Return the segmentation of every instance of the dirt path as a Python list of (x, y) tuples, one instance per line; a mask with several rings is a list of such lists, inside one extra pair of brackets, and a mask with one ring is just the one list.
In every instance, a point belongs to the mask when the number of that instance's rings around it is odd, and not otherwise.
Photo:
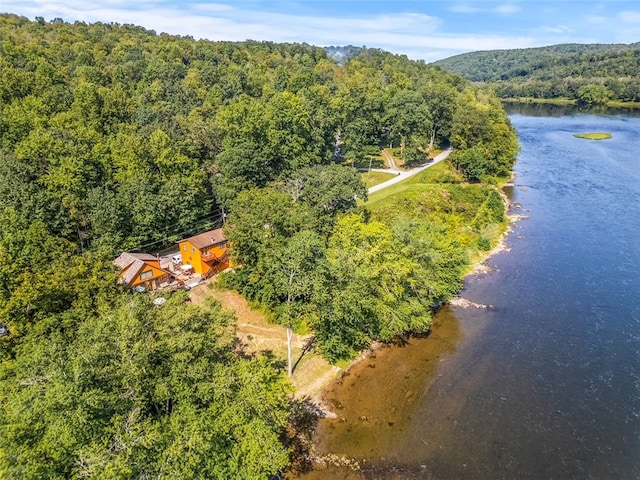
[(386, 161), (389, 166), (389, 173), (401, 172), (396, 163), (395, 164), (395, 159), (391, 153), (385, 148), (383, 148), (381, 152)]
[[(270, 352), (278, 358), (286, 361), (286, 329), (269, 321), (267, 315), (251, 307), (246, 299), (235, 291), (222, 289), (216, 286), (216, 280), (214, 276), (213, 278), (189, 291), (189, 295), (192, 302), (199, 305), (204, 305), (206, 297), (211, 297), (217, 300), (223, 307), (234, 311), (238, 320), (237, 327), (237, 335), (248, 351), (253, 352)], [(340, 368), (333, 366), (313, 351), (305, 348), (310, 340), (311, 335), (294, 335), (293, 342), (294, 374), (291, 380), (295, 388), (295, 397), (301, 399), (305, 398), (319, 404), (323, 388), (342, 372)]]
[(409, 170), (395, 170), (400, 173), (395, 177), (387, 181), (369, 188), (368, 193), (370, 194), (396, 184), (429, 168), (447, 158), (451, 153), (454, 150), (450, 148), (445, 150), (433, 159), (433, 161), (420, 167)]

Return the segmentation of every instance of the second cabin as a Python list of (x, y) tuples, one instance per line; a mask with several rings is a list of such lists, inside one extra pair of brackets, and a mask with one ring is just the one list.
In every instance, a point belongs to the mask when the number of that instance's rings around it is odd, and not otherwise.
[(179, 243), (180, 252), (182, 259), (183, 268), (191, 266), (194, 273), (207, 277), (224, 270), (229, 267), (228, 243), (223, 233), (222, 229), (216, 229), (191, 237), (181, 240)]

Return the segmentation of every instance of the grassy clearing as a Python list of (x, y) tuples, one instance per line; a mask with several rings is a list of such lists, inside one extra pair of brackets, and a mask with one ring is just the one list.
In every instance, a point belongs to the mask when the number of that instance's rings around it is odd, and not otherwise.
[(408, 192), (413, 189), (415, 185), (419, 185), (435, 183), (445, 183), (458, 181), (459, 177), (453, 172), (449, 163), (444, 161), (426, 169), (422, 172), (394, 185), (369, 195), (369, 199), (366, 205), (370, 209), (375, 207), (376, 204), (384, 202), (387, 198), (392, 197), (404, 192)]
[(368, 188), (369, 188), (382, 183), (392, 178), (396, 177), (396, 174), (382, 172), (372, 171), (370, 172), (365, 172), (361, 174), (362, 180)]
[(506, 231), (508, 224), (507, 220), (486, 224), (477, 218), (485, 207), (483, 204), (492, 190), (499, 187), (480, 184), (466, 184), (450, 163), (445, 161), (437, 164), (415, 176), (390, 187), (371, 194), (367, 203), (362, 205), (371, 212), (373, 218), (384, 222), (393, 221), (402, 216), (431, 222), (447, 234), (448, 239), (464, 248), (470, 269), (485, 258), (490, 250), (497, 246), (502, 235)]
[(387, 168), (384, 158), (380, 155), (375, 156), (371, 155), (358, 159), (351, 163), (346, 161), (345, 164), (353, 166), (355, 168), (363, 169), (374, 168)]
[(593, 140), (600, 140), (609, 139), (613, 137), (610, 133), (602, 132), (595, 132), (593, 133), (580, 133), (574, 134), (574, 137), (579, 138)]

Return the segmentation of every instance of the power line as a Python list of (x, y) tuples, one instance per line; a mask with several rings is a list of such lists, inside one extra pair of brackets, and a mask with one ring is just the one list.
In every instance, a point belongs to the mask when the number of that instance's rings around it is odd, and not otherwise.
[(224, 216), (222, 212), (217, 213), (219, 214), (206, 215), (193, 220), (186, 225), (186, 227), (179, 231), (175, 232), (167, 232), (170, 227), (166, 228), (162, 237), (153, 241), (136, 245), (131, 248), (132, 251), (139, 250), (152, 246), (171, 242), (170, 238), (175, 236), (182, 237), (187, 234), (194, 233), (197, 227), (201, 227), (206, 224), (216, 226), (217, 228), (221, 228), (224, 222)]
[[(163, 238), (150, 242), (144, 244), (140, 244), (131, 249), (134, 250), (140, 250), (147, 247), (164, 243), (171, 243), (170, 237), (174, 236), (178, 236), (183, 237), (188, 233), (193, 233), (195, 229), (194, 226), (185, 230), (180, 231), (170, 235), (168, 235)], [(221, 226), (220, 219), (216, 220), (218, 221), (204, 222), (203, 223), (207, 223), (211, 225), (218, 225), (219, 229)], [(175, 243), (175, 241), (171, 242)]]

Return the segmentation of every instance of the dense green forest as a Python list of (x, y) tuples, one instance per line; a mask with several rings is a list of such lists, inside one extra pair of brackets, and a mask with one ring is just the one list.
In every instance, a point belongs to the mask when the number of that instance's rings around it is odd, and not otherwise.
[[(305, 328), (315, 333), (318, 350), (330, 360), (348, 359), (375, 340), (387, 341), (403, 333), (429, 331), (431, 309), (457, 291), (471, 249), (488, 249), (488, 231), (504, 220), (502, 200), (490, 183), (509, 174), (518, 148), (514, 132), (496, 97), (439, 68), (370, 48), (339, 65), (317, 46), (263, 42), (213, 42), (160, 34), (133, 25), (69, 23), (0, 15), (0, 475), (9, 478), (264, 478), (287, 467), (290, 451), (282, 434), (292, 409), (289, 386), (279, 358), (245, 352), (234, 335), (236, 318), (213, 303), (202, 309), (190, 304), (184, 292), (177, 292), (159, 309), (149, 298), (118, 287), (112, 261), (122, 250), (149, 251), (223, 222), (239, 268), (224, 279), (289, 329)], [(368, 195), (358, 173), (349, 166), (380, 144), (400, 146), (407, 160), (425, 161), (432, 148), (455, 147), (451, 170), (415, 202), (416, 213), (378, 217), (361, 205)]]
[(472, 52), (451, 57), (434, 63), (446, 70), (460, 75), (471, 81), (485, 83), (494, 88), (500, 98), (516, 98), (520, 97), (550, 99), (569, 99), (585, 104), (603, 104), (610, 100), (625, 102), (640, 102), (640, 43), (628, 44), (564, 44), (537, 48), (497, 50)]

